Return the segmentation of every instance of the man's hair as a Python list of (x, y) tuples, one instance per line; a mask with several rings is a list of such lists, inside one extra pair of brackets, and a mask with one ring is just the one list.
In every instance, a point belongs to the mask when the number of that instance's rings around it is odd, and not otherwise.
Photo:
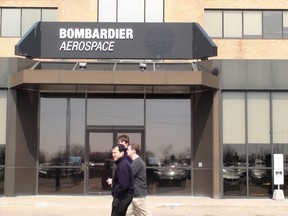
[(120, 142), (124, 142), (128, 144), (129, 144), (129, 136), (125, 134), (121, 134), (123, 135), (118, 136), (118, 140), (122, 141)]
[(124, 146), (121, 144), (117, 144), (115, 145), (114, 145), (112, 149), (117, 148), (118, 148), (119, 152), (124, 152), (125, 154), (126, 150), (125, 146)]
[(138, 155), (140, 154), (140, 152), (141, 148), (139, 144), (135, 143), (132, 143), (128, 146), (130, 146), (131, 150), (135, 150)]

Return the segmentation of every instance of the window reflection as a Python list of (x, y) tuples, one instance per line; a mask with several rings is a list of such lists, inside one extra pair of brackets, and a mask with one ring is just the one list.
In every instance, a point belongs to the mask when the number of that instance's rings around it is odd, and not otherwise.
[(0, 165), (0, 195), (3, 195), (4, 193), (4, 183), (5, 171), (5, 167), (3, 166), (2, 168)]
[(40, 127), (40, 141), (39, 166), (38, 193), (43, 194), (84, 194), (84, 177), (83, 168), (85, 152), (84, 153), (85, 131), (85, 103), (84, 99), (64, 98), (41, 98)]
[(264, 144), (249, 144), (248, 147), (248, 162), (250, 167), (271, 167), (271, 154), (270, 145)]
[(247, 189), (247, 169), (243, 168), (231, 167), (227, 167), (223, 168), (223, 181), (224, 195), (227, 196), (245, 196), (247, 192), (246, 193)]
[(191, 194), (191, 146), (190, 133), (191, 129), (190, 122), (190, 100), (175, 100), (164, 99), (162, 100), (147, 100), (146, 129), (146, 155), (147, 173), (148, 189), (150, 194)]
[(263, 37), (266, 38), (282, 38), (282, 12), (280, 11), (263, 11)]
[[(254, 11), (246, 10), (241, 11), (233, 10), (205, 10), (205, 28), (210, 37), (219, 38), (231, 38), (229, 37), (242, 38), (287, 38), (287, 11), (268, 11), (258, 10)], [(242, 28), (243, 30), (243, 36), (242, 33)], [(224, 35), (221, 33), (224, 32)]]
[(65, 165), (74, 165), (75, 157), (83, 164), (84, 158), (85, 125), (85, 113), (84, 105), (85, 107), (84, 99), (56, 98), (41, 98), (40, 134), (40, 144), (39, 163), (40, 165), (51, 164), (60, 166)]
[(96, 99), (88, 99), (87, 104), (87, 124), (90, 125), (121, 125), (144, 125), (144, 103), (143, 99)]
[(224, 166), (246, 166), (246, 154), (245, 145), (243, 144), (231, 144), (233, 145), (224, 144), (223, 147), (223, 160)]
[(113, 162), (111, 155), (111, 149), (113, 145), (113, 133), (102, 133), (89, 133), (89, 170), (88, 193), (94, 192), (101, 193), (106, 191), (110, 192), (111, 188), (106, 182), (107, 178), (112, 178)]
[(68, 168), (60, 168), (55, 167), (51, 168), (45, 167), (40, 167), (39, 169), (38, 188), (38, 193), (41, 194), (83, 194), (84, 190), (84, 173), (82, 169)]
[(18, 8), (2, 8), (4, 9), (0, 9), (0, 16), (2, 11), (2, 21), (0, 26), (2, 26), (1, 31), (1, 36), (4, 37), (19, 37), (24, 35), (35, 22), (42, 21), (57, 21), (57, 9), (49, 8), (50, 9), (32, 8), (22, 8), (24, 9)]
[[(281, 185), (281, 189), (283, 189), (284, 195), (284, 196), (288, 196), (288, 169), (284, 169), (284, 185)], [(277, 189), (278, 189), (278, 185), (277, 188), (275, 188), (275, 186), (274, 184), (274, 189)]]
[(233, 145), (224, 144), (223, 147), (223, 166), (224, 164), (223, 173), (223, 183), (224, 195), (227, 196), (245, 196), (247, 193), (247, 171), (246, 156), (246, 152), (245, 145), (243, 144), (231, 144)]
[(260, 169), (253, 169), (249, 170), (249, 195), (252, 196), (270, 196), (272, 193), (272, 187), (271, 189), (272, 180), (271, 169), (262, 169), (258, 168)]
[(4, 193), (4, 180), (5, 174), (4, 176), (5, 172), (5, 145), (0, 145), (0, 195), (3, 195)]

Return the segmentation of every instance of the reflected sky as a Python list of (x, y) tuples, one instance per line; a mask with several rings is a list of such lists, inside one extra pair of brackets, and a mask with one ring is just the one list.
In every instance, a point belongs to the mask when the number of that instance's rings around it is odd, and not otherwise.
[[(190, 100), (186, 99), (146, 99), (146, 150), (154, 155), (162, 159), (172, 156), (190, 158), (191, 140), (191, 133)], [(85, 139), (85, 99), (72, 98), (68, 100), (65, 98), (41, 98), (40, 133), (40, 150), (51, 156), (62, 151), (66, 151), (67, 144), (71, 146), (76, 145), (84, 147)], [(140, 99), (88, 99), (87, 118), (88, 125), (99, 126), (113, 126), (117, 125), (126, 126), (144, 126), (144, 100)], [(101, 136), (101, 142), (93, 141), (96, 137), (90, 137), (90, 142), (97, 142), (100, 146), (93, 146), (92, 151), (98, 151), (107, 150), (108, 142), (110, 149), (113, 145), (111, 136), (105, 136)], [(141, 139), (140, 135), (136, 133), (134, 138), (132, 132), (130, 142), (137, 142), (140, 144)]]
[(154, 153), (158, 157), (162, 159), (170, 155), (179, 156), (177, 155), (183, 154), (190, 158), (191, 140), (190, 136), (191, 132), (190, 120), (191, 122), (190, 111), (190, 100), (169, 100), (164, 99), (162, 100), (147, 100), (147, 109), (146, 114), (147, 118), (146, 123), (146, 150)]

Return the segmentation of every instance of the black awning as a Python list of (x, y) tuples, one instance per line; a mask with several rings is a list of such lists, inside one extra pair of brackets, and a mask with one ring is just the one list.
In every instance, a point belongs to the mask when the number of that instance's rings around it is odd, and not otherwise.
[(206, 59), (209, 57), (217, 56), (217, 47), (205, 32), (199, 24), (195, 23), (102, 23), (64, 22), (37, 22), (22, 38), (15, 47), (15, 54), (29, 58), (58, 59), (153, 59), (166, 60), (173, 59)]

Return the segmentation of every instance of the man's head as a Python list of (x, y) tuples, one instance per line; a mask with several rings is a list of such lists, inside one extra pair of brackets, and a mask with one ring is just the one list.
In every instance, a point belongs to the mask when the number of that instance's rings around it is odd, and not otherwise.
[(125, 134), (123, 134), (119, 136), (118, 139), (118, 144), (121, 144), (125, 146), (125, 148), (127, 148), (129, 144), (129, 136)]
[(131, 158), (133, 159), (133, 157), (138, 156), (140, 153), (140, 149), (141, 149), (139, 144), (133, 143), (131, 144), (127, 147), (127, 155)]
[(124, 156), (125, 153), (125, 149), (126, 150), (124, 146), (120, 144), (115, 145), (112, 149), (112, 156), (114, 161), (116, 161), (120, 158)]

